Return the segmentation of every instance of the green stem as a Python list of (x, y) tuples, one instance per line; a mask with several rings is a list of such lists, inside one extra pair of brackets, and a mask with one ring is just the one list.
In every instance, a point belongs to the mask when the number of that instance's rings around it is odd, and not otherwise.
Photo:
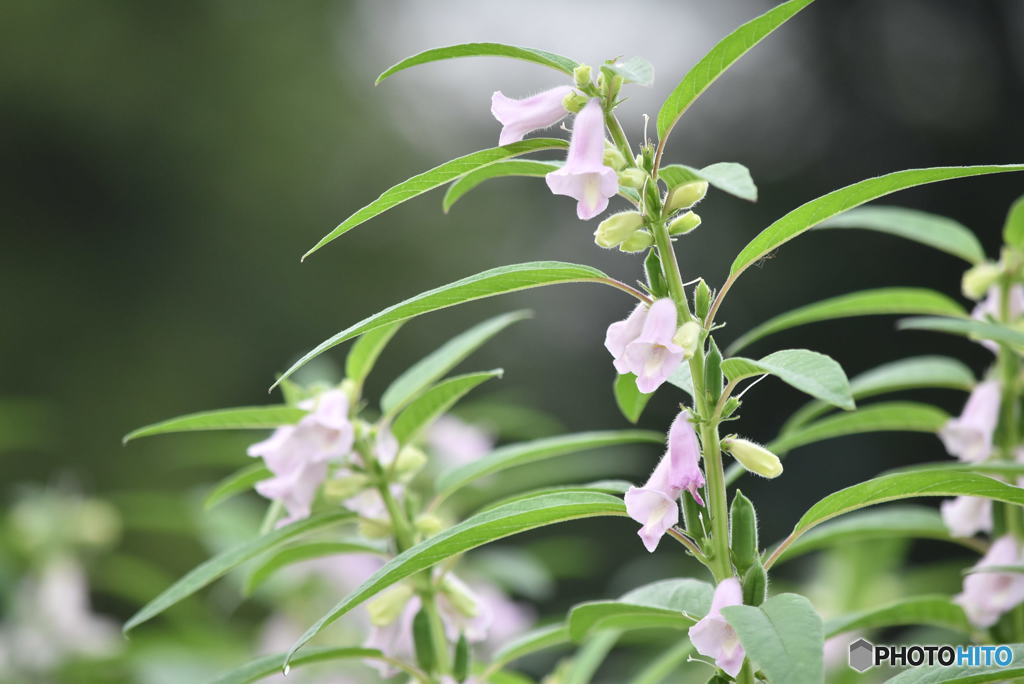
[[(1018, 377), (1020, 370), (1019, 358), (1014, 350), (1005, 345), (1000, 345), (997, 360), (997, 364), (1000, 372), (1002, 393), (1000, 407), (1000, 434), (999, 457), (1009, 462), (1015, 462), (1015, 451), (1019, 441), (1017, 408), (1018, 394)], [(1013, 534), (1019, 539), (1024, 538), (1019, 507), (1012, 504), (1003, 504), (1007, 531)], [(1000, 293), (1000, 319), (1004, 324), (1010, 325), (1010, 282), (1002, 282)]]
[[(693, 319), (685, 293), (685, 287), (669, 233), (664, 220), (660, 215), (660, 207), (657, 216), (648, 216), (651, 230), (671, 297), (676, 304), (681, 322), (687, 322)], [(694, 383), (698, 383), (698, 379), (694, 377)]]
[(610, 110), (605, 110), (605, 122), (613, 141), (626, 160), (631, 167), (634, 163), (634, 156), (621, 125), (617, 118)]
[[(707, 502), (711, 526), (711, 542), (712, 548), (709, 567), (717, 583), (734, 575), (730, 561), (728, 503), (723, 462), (720, 446), (717, 420), (710, 416), (706, 407), (702, 411), (702, 416), (709, 416), (701, 425), (700, 433), (705, 469)], [(695, 392), (703, 392), (703, 381), (699, 390), (697, 381), (694, 382)], [(691, 362), (691, 371), (695, 368)]]

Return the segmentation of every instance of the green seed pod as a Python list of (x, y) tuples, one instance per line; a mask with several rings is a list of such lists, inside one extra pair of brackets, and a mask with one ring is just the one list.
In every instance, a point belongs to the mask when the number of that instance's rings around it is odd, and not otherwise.
[(457, 682), (461, 683), (467, 678), (470, 667), (471, 653), (469, 648), (469, 644), (464, 634), (461, 633), (455, 647), (453, 669), (453, 677)]
[(710, 309), (711, 299), (711, 292), (709, 287), (705, 281), (701, 277), (694, 291), (694, 305), (696, 316), (702, 320), (706, 318)]
[(419, 665), (425, 672), (432, 672), (435, 667), (434, 648), (429, 616), (425, 610), (421, 609), (414, 618), (412, 627), (416, 658)]
[(664, 277), (661, 262), (658, 254), (656, 250), (651, 250), (647, 255), (644, 262), (644, 269), (648, 286), (652, 295), (656, 298), (668, 297), (668, 287)]
[(723, 388), (723, 377), (721, 368), (722, 356), (713, 338), (709, 336), (710, 346), (710, 350), (706, 358), (705, 367), (705, 374), (704, 381), (708, 404), (714, 406), (718, 401), (721, 395)]
[(759, 606), (764, 600), (766, 595), (767, 585), (767, 574), (759, 559), (746, 571), (742, 580), (743, 596), (744, 605)]
[(757, 561), (759, 544), (758, 539), (757, 518), (755, 509), (752, 503), (741, 491), (737, 490), (733, 498), (730, 509), (731, 547), (733, 559), (738, 571), (743, 574)]
[(700, 507), (689, 492), (684, 492), (682, 496), (682, 507), (685, 529), (688, 535), (698, 542), (698, 545), (702, 544), (705, 538), (703, 527), (700, 520)]

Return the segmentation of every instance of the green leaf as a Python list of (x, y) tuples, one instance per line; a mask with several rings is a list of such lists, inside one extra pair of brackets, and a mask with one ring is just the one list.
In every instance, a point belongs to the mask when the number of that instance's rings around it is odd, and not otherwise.
[(243, 563), (257, 556), (280, 546), (286, 542), (303, 534), (329, 526), (353, 517), (350, 511), (335, 511), (304, 519), (280, 528), (225, 551), (197, 566), (150, 602), (129, 619), (122, 629), (125, 633), (159, 614), (180, 601), (198, 591)]
[(853, 209), (818, 224), (818, 229), (848, 228), (872, 230), (897, 236), (926, 245), (953, 255), (972, 263), (979, 263), (985, 259), (984, 250), (974, 233), (962, 224), (950, 218), (926, 212), (901, 207), (872, 205)]
[(575, 641), (580, 641), (596, 631), (607, 629), (625, 630), (651, 628), (686, 629), (707, 613), (710, 607), (713, 588), (708, 583), (688, 578), (658, 581), (633, 590), (614, 601), (595, 601), (578, 604), (571, 609), (568, 619), (570, 636)]
[(565, 684), (590, 684), (598, 669), (621, 636), (620, 632), (613, 630), (609, 630), (594, 635), (584, 643), (571, 660), (568, 674), (565, 679)]
[(250, 490), (259, 481), (269, 478), (273, 475), (265, 466), (261, 460), (236, 471), (222, 480), (213, 488), (204, 501), (204, 510), (209, 510), (224, 501), (236, 495)]
[(1024, 346), (1024, 333), (997, 323), (970, 319), (966, 319), (935, 317), (916, 318), (904, 319), (898, 322), (898, 328), (902, 330), (926, 330), (961, 335), (977, 340), (991, 340), (998, 343), (1002, 343), (1017, 347)]
[(690, 368), (688, 363), (682, 363), (669, 377), (667, 381), (674, 386), (686, 392), (689, 396), (693, 397), (694, 393), (693, 385)]
[(618, 408), (625, 418), (632, 424), (636, 424), (653, 393), (644, 394), (638, 390), (636, 384), (636, 376), (630, 373), (617, 375), (613, 385), (613, 391)]
[[(662, 684), (682, 665), (687, 662), (694, 650), (692, 645), (689, 641), (683, 640), (677, 643), (649, 662), (643, 668), (636, 676), (629, 680), (629, 684)], [(678, 678), (672, 681), (679, 682)]]
[(622, 499), (602, 494), (580, 493), (576, 494), (548, 494), (508, 504), (477, 514), (454, 526), (414, 546), (391, 560), (326, 614), (299, 639), (289, 652), (289, 659), (302, 647), (329, 625), (356, 606), (391, 585), (449, 557), (460, 554), (489, 542), (539, 527), (565, 521), (596, 516), (626, 516)]
[(787, 561), (812, 551), (858, 541), (891, 538), (915, 538), (932, 539), (956, 543), (978, 550), (979, 546), (975, 539), (955, 538), (951, 536), (938, 511), (930, 507), (907, 505), (894, 505), (875, 510), (859, 512), (822, 525), (803, 536), (789, 546), (777, 559), (777, 563)]
[(401, 326), (401, 321), (392, 324), (380, 327), (364, 335), (355, 341), (346, 358), (345, 377), (361, 384), (371, 371), (384, 348)]
[(482, 345), (513, 323), (527, 318), (531, 315), (529, 311), (515, 311), (491, 318), (476, 325), (450, 340), (403, 372), (384, 392), (381, 398), (381, 409), (384, 414), (393, 414), (433, 383), (455, 367)]
[(736, 382), (744, 378), (766, 374), (771, 374), (793, 387), (812, 396), (844, 409), (853, 410), (855, 406), (847, 378), (841, 366), (829, 356), (804, 349), (791, 349), (774, 352), (756, 361), (744, 358), (729, 358), (722, 363), (722, 369), (729, 382)]
[(831, 217), (870, 201), (899, 190), (939, 181), (975, 176), (1024, 170), (1024, 165), (987, 165), (983, 166), (944, 167), (904, 170), (864, 180), (834, 191), (806, 203), (790, 212), (774, 222), (753, 239), (738, 255), (731, 266), (728, 282), (732, 282), (750, 266), (783, 244)]
[(565, 624), (559, 623), (537, 628), (520, 635), (505, 643), (492, 657), (492, 667), (499, 667), (525, 656), (540, 651), (570, 643), (571, 641), (568, 628)]
[(467, 193), (485, 181), (494, 178), (514, 176), (537, 177), (542, 177), (560, 168), (561, 162), (557, 163), (532, 160), (513, 160), (497, 162), (482, 167), (468, 173), (451, 184), (446, 192), (442, 201), (443, 212), (447, 213), (453, 205)]
[(541, 150), (566, 148), (569, 144), (563, 139), (534, 138), (471, 153), (444, 163), (398, 184), (385, 191), (375, 200), (350, 216), (326, 235), (312, 248), (303, 255), (303, 260), (327, 244), (350, 230), (399, 204), (440, 186), (476, 169), (497, 161)]
[(370, 316), (327, 339), (308, 352), (294, 364), (276, 381), (275, 386), (314, 358), (347, 340), (390, 323), (415, 317), (433, 311), (463, 303), (502, 294), (541, 286), (577, 282), (608, 282), (608, 275), (592, 267), (554, 261), (542, 261), (519, 264), (491, 269), (419, 294)]
[(770, 561), (779, 556), (802, 535), (818, 525), (840, 515), (885, 502), (920, 497), (978, 496), (1008, 503), (1024, 506), (1024, 490), (987, 476), (969, 472), (935, 469), (905, 472), (886, 475), (845, 488), (827, 496), (812, 506), (800, 519), (787, 539), (777, 548)]
[(383, 555), (382, 549), (363, 542), (328, 542), (320, 541), (298, 544), (281, 549), (260, 562), (247, 576), (243, 589), (243, 594), (247, 596), (251, 594), (271, 577), (276, 572), (282, 568), (292, 564), (316, 558), (349, 553), (361, 553)]
[(765, 673), (769, 681), (790, 684), (819, 684), (824, 681), (823, 649), (824, 639), (822, 620), (808, 600), (797, 594), (786, 593), (769, 598), (759, 606), (730, 606), (722, 609), (722, 615), (736, 631), (748, 657), (755, 667)]
[(1005, 244), (1016, 247), (1024, 247), (1024, 195), (1012, 204), (1005, 221), (1003, 233)]
[(730, 66), (773, 31), (809, 4), (813, 0), (789, 0), (737, 28), (712, 48), (684, 77), (661, 106), (657, 118), (658, 139), (664, 140), (678, 120), (693, 102)]
[(162, 434), (197, 431), (251, 429), (267, 429), (298, 422), (307, 412), (300, 409), (284, 405), (248, 407), (214, 410), (185, 415), (163, 421), (134, 430), (123, 437), (123, 444), (138, 438)]
[(547, 66), (571, 75), (578, 63), (567, 57), (537, 49), (521, 47), (498, 43), (466, 43), (431, 49), (404, 59), (384, 71), (376, 80), (375, 84), (378, 84), (395, 73), (411, 67), (432, 62), (456, 58), (483, 56), (508, 57)]
[(635, 56), (630, 58), (601, 66), (601, 70), (611, 74), (621, 76), (625, 83), (631, 83), (642, 86), (651, 86), (654, 81), (654, 66), (647, 60), (639, 56)]
[(611, 430), (573, 433), (502, 446), (480, 459), (442, 472), (438, 477), (435, 486), (439, 497), (443, 498), (477, 479), (511, 468), (561, 456), (604, 447), (641, 443), (663, 443), (665, 438), (662, 433), (644, 430)]
[[(948, 357), (936, 356), (921, 356), (908, 358), (881, 365), (851, 379), (850, 384), (851, 395), (856, 400), (885, 393), (920, 388), (944, 388), (969, 390), (976, 384), (973, 372), (960, 361)], [(779, 433), (785, 434), (827, 412), (830, 406), (818, 400), (805, 405), (791, 416)]]
[(994, 665), (980, 666), (954, 665), (949, 667), (935, 666), (926, 666), (909, 668), (886, 681), (886, 684), (980, 684), (986, 682), (1007, 682), (1024, 675), (1024, 644), (1009, 644), (1013, 651), (1012, 663), (1005, 668)]
[[(247, 684), (281, 672), (284, 664), (285, 654), (275, 654), (256, 659), (217, 678), (212, 684)], [(333, 660), (352, 659), (390, 660), (379, 649), (359, 648), (346, 648), (316, 647), (308, 650), (291, 661), (290, 666), (295, 667), (308, 664)]]
[(705, 167), (699, 170), (682, 164), (674, 164), (663, 167), (659, 172), (659, 178), (665, 181), (670, 189), (684, 183), (702, 180), (707, 181), (711, 186), (745, 200), (757, 201), (758, 191), (749, 171), (746, 167), (741, 164), (732, 162), (719, 162)]
[[(520, 501), (544, 494), (559, 493), (602, 493), (622, 497), (634, 483), (623, 480), (599, 480), (592, 483), (560, 485), (539, 488), (517, 493), (487, 504), (477, 512), (488, 510), (516, 501)], [(1021, 470), (1024, 472), (1024, 465)]]
[(958, 316), (966, 315), (962, 307), (946, 295), (925, 288), (881, 288), (855, 292), (815, 302), (776, 316), (750, 330), (735, 340), (728, 348), (728, 353), (732, 354), (756, 341), (774, 333), (810, 323), (843, 318), (873, 315), (929, 314)]
[(884, 606), (875, 607), (845, 615), (829, 620), (825, 623), (825, 637), (831, 637), (850, 631), (913, 625), (924, 625), (941, 627), (968, 634), (972, 631), (962, 608), (951, 601), (948, 596), (920, 596), (904, 598)]
[(776, 453), (789, 451), (797, 447), (836, 437), (862, 433), (892, 431), (935, 432), (949, 419), (949, 415), (937, 407), (915, 402), (886, 402), (870, 405), (849, 413), (826, 417), (801, 427), (781, 436), (767, 446)]
[(472, 373), (449, 378), (432, 387), (408, 405), (398, 416), (393, 423), (392, 432), (400, 444), (405, 445), (413, 440), (438, 417), (445, 413), (467, 393), (482, 383), (493, 378), (500, 378), (504, 372), (500, 369), (488, 371)]

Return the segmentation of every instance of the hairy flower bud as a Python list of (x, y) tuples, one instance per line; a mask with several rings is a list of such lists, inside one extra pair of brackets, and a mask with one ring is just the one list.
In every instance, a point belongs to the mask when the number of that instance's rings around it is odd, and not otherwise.
[(602, 221), (595, 232), (595, 241), (598, 246), (609, 249), (618, 246), (631, 237), (643, 224), (643, 216), (636, 212), (628, 211), (615, 214)]
[(698, 227), (701, 223), (701, 217), (692, 211), (688, 211), (672, 220), (668, 225), (668, 230), (671, 235), (679, 235), (689, 233)]
[(441, 590), (458, 612), (468, 617), (475, 617), (481, 612), (480, 598), (464, 583), (452, 574), (447, 574), (441, 584)]
[(375, 626), (382, 627), (390, 624), (399, 617), (413, 593), (413, 589), (406, 584), (399, 584), (379, 594), (375, 599), (368, 603), (367, 607), (371, 622)]
[(573, 76), (574, 82), (577, 87), (582, 88), (589, 86), (592, 80), (592, 69), (590, 65), (584, 64), (579, 64), (573, 71)]
[(358, 531), (361, 536), (371, 540), (380, 539), (389, 539), (392, 535), (392, 527), (387, 521), (368, 518), (360, 518), (358, 522)]
[(342, 474), (333, 478), (326, 480), (323, 491), (326, 498), (334, 500), (341, 501), (351, 498), (362, 491), (369, 485), (370, 479), (368, 475), (351, 471), (347, 471)]
[(577, 113), (586, 105), (589, 100), (588, 97), (577, 92), (573, 91), (565, 95), (562, 101), (562, 105), (568, 112)]
[(644, 230), (639, 230), (632, 235), (619, 246), (620, 251), (631, 253), (641, 252), (652, 246), (654, 241), (653, 236), (648, 232)]
[(702, 329), (699, 323), (695, 321), (688, 321), (678, 328), (673, 338), (673, 342), (683, 349), (684, 358), (688, 359), (692, 357), (699, 343)]
[(1003, 273), (1002, 267), (998, 264), (990, 262), (983, 262), (972, 267), (963, 274), (961, 284), (962, 292), (965, 297), (974, 300), (980, 300)]
[(606, 143), (603, 160), (604, 165), (612, 168), (617, 171), (624, 169), (627, 165), (627, 161), (620, 151), (614, 146)]
[(400, 479), (404, 481), (410, 479), (418, 473), (427, 462), (427, 456), (422, 450), (414, 446), (407, 445), (399, 451), (395, 465), (395, 470)]
[(727, 451), (747, 470), (767, 478), (775, 478), (784, 471), (780, 460), (776, 455), (764, 447), (748, 440), (734, 437), (729, 437), (721, 441), (722, 448)]
[(444, 529), (444, 524), (440, 517), (431, 513), (426, 513), (419, 516), (415, 519), (414, 524), (416, 531), (428, 538), (434, 536)]
[(619, 172), (618, 176), (619, 184), (623, 186), (637, 189), (642, 188), (649, 174), (638, 168), (630, 168)]
[(689, 208), (696, 204), (704, 198), (708, 189), (708, 183), (705, 181), (692, 181), (676, 186), (669, 194), (666, 204), (669, 211), (673, 211)]

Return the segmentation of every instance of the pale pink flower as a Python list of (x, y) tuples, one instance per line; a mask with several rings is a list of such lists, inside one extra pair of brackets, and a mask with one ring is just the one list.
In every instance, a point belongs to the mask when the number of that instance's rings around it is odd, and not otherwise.
[(577, 200), (577, 215), (582, 220), (588, 220), (604, 211), (608, 205), (608, 199), (618, 191), (618, 179), (615, 171), (603, 163), (605, 139), (603, 113), (599, 99), (594, 98), (587, 103), (575, 118), (566, 163), (559, 169), (546, 175), (546, 181), (553, 194), (570, 196)]
[(1001, 398), (1001, 387), (998, 381), (990, 380), (978, 384), (972, 392), (960, 416), (949, 420), (938, 432), (947, 452), (965, 462), (979, 462), (988, 458), (992, 451), (994, 431), (997, 425)]
[(638, 533), (648, 551), (653, 552), (657, 547), (661, 537), (679, 520), (679, 506), (678, 499), (684, 490), (689, 491), (696, 501), (704, 505), (698, 490), (704, 485), (704, 478), (699, 466), (700, 450), (696, 434), (690, 420), (689, 412), (685, 409), (677, 415), (669, 431), (667, 450), (642, 488), (631, 487), (624, 496), (627, 512), (630, 517), (642, 525)]
[(732, 577), (721, 581), (715, 589), (710, 610), (707, 615), (689, 629), (689, 637), (695, 649), (703, 655), (713, 658), (718, 667), (733, 677), (737, 676), (742, 666), (745, 654), (737, 633), (721, 614), (722, 609), (729, 606), (742, 605), (742, 590), (738, 579)]
[(398, 453), (400, 445), (398, 441), (390, 430), (388, 426), (383, 425), (378, 430), (375, 442), (374, 451), (377, 461), (384, 466), (390, 466), (394, 461)]
[(534, 131), (552, 126), (566, 116), (568, 112), (562, 102), (573, 90), (570, 86), (559, 86), (523, 99), (512, 99), (497, 91), (492, 95), (491, 113), (503, 126), (499, 139), (499, 145), (505, 145), (520, 141), (528, 134)]
[[(970, 622), (980, 628), (990, 627), (996, 623), (1000, 616), (1024, 601), (1024, 574), (1013, 572), (988, 572), (982, 571), (969, 573), (964, 580), (962, 593), (954, 597), (953, 601), (962, 606)], [(973, 568), (976, 570), (992, 566), (1012, 566), (1024, 564), (1024, 550), (1012, 535), (1007, 534), (994, 541), (989, 550)]]
[(953, 499), (943, 501), (940, 507), (942, 519), (952, 535), (956, 537), (970, 537), (980, 532), (987, 532), (992, 530), (992, 500), (983, 497), (959, 496)]
[[(1001, 299), (1001, 288), (998, 284), (989, 289), (985, 298), (975, 306), (971, 314), (972, 318), (982, 321), (992, 318), (1002, 320)], [(1024, 316), (1024, 286), (1017, 284), (1010, 286), (1008, 306), (1009, 322), (1012, 322)], [(998, 352), (999, 344), (990, 340), (980, 340), (982, 345), (994, 353)]]
[(312, 462), (297, 466), (272, 478), (256, 483), (255, 490), (261, 495), (268, 499), (281, 501), (288, 514), (276, 524), (280, 527), (309, 517), (316, 494), (327, 475), (327, 464), (322, 462)]
[(605, 347), (613, 355), (613, 364), (618, 374), (624, 374), (630, 372), (629, 368), (625, 360), (625, 352), (628, 345), (639, 337), (643, 329), (645, 320), (647, 316), (647, 306), (643, 303), (639, 303), (626, 319), (610, 324), (606, 332)]
[(626, 345), (623, 358), (625, 367), (637, 376), (637, 388), (644, 393), (650, 393), (657, 390), (678, 367), (685, 357), (684, 350), (673, 341), (677, 328), (677, 312), (675, 303), (669, 297), (657, 300), (651, 305), (643, 322), (642, 330), (638, 336)]
[(446, 414), (434, 422), (428, 430), (426, 436), (427, 445), (445, 465), (454, 466), (463, 465), (477, 460), (489, 454), (494, 446), (494, 436), (487, 431), (475, 425), (466, 422), (450, 414)]

